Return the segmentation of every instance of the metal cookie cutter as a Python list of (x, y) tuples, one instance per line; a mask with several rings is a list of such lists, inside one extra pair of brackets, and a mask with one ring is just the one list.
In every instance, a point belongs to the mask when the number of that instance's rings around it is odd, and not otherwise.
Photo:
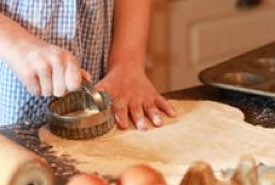
[(90, 83), (85, 81), (80, 89), (69, 93), (65, 96), (56, 100), (52, 101), (48, 106), (48, 119), (49, 127), (52, 133), (56, 135), (67, 139), (78, 140), (94, 138), (102, 135), (106, 133), (111, 130), (114, 126), (114, 118), (111, 109), (111, 101), (109, 96), (104, 92), (100, 92), (93, 88)]

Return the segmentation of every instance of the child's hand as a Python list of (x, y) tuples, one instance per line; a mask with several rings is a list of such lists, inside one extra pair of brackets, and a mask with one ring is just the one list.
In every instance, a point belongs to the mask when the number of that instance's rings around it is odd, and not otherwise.
[(63, 96), (67, 90), (73, 90), (79, 87), (83, 77), (90, 81), (90, 76), (86, 71), (81, 70), (77, 62), (77, 59), (68, 52), (56, 46), (50, 45), (43, 41), (36, 38), (30, 34), (22, 27), (15, 22), (1, 14), (0, 15), (1, 28), (0, 31), (0, 57), (4, 59), (17, 75), (18, 77), (26, 87), (28, 91), (36, 95), (40, 94), (44, 96), (49, 96), (53, 95), (58, 96)]
[(28, 90), (30, 92), (37, 95), (50, 96), (52, 95), (57, 96), (63, 96), (68, 89), (68, 91), (76, 89), (80, 87), (83, 76), (89, 80), (90, 76), (83, 70), (79, 67), (77, 59), (68, 52), (56, 46), (51, 45), (37, 39), (33, 38), (27, 41), (26, 41), (18, 47), (15, 47), (13, 51), (15, 56), (8, 63)]
[(155, 89), (151, 83), (146, 76), (144, 70), (131, 67), (126, 67), (125, 65), (121, 65), (112, 68), (105, 78), (97, 85), (97, 89), (108, 92), (111, 96), (113, 100), (113, 108), (118, 125), (123, 129), (128, 129), (128, 114), (135, 124), (136, 128), (140, 130), (146, 130), (148, 127), (144, 121), (145, 115), (150, 119), (154, 126), (158, 127), (162, 125), (162, 120), (160, 114), (160, 110), (165, 112), (169, 116), (174, 117), (176, 114), (173, 108), (166, 99), (161, 96)]

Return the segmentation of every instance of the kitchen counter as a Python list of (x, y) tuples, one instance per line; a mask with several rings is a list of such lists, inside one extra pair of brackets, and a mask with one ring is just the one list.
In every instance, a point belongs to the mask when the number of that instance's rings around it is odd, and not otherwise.
[(175, 99), (188, 100), (210, 100), (219, 102), (227, 104), (237, 108), (241, 109), (245, 116), (245, 121), (254, 125), (260, 125), (266, 128), (275, 128), (275, 99), (267, 97), (260, 96), (243, 93), (228, 90), (224, 90), (215, 88), (208, 86), (198, 86), (193, 88), (167, 93), (167, 97)]
[[(275, 100), (270, 98), (230, 91), (217, 89), (209, 86), (198, 86), (196, 87), (167, 93), (165, 96), (172, 99), (189, 100), (210, 100), (219, 102), (227, 104), (241, 109), (245, 114), (246, 121), (254, 125), (261, 125), (268, 128), (275, 128)], [(38, 130), (43, 124), (20, 124), (14, 125), (4, 126), (0, 127), (0, 133), (8, 137), (12, 140), (25, 147), (46, 159), (52, 167), (54, 169), (57, 181), (57, 184), (62, 185), (66, 182), (68, 178), (78, 172), (72, 164), (73, 160), (68, 156), (55, 157), (54, 153), (49, 145), (40, 142), (38, 138)], [(105, 177), (111, 181), (112, 181), (111, 177)]]

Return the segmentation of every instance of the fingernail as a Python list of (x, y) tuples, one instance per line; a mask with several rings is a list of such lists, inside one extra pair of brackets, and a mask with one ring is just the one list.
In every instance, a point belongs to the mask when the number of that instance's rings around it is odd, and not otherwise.
[(114, 114), (114, 116), (115, 120), (118, 125), (119, 128), (123, 130), (126, 130), (128, 127), (128, 123), (126, 122), (121, 122), (121, 121), (118, 115), (116, 114)]
[(115, 119), (117, 123), (120, 123), (120, 119), (118, 115), (117, 114), (113, 115), (115, 116)]
[(147, 128), (145, 124), (144, 118), (140, 118), (140, 120), (139, 118), (136, 124), (138, 130), (142, 131), (147, 130)]
[(162, 120), (160, 116), (158, 115), (154, 115), (153, 118), (153, 123), (157, 126), (161, 126), (162, 124)]
[(174, 117), (177, 115), (177, 114), (174, 108), (172, 108), (170, 112), (170, 115)]

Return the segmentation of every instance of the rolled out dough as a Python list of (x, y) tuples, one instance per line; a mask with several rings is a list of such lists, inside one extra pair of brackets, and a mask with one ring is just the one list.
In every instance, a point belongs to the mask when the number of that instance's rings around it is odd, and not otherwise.
[(145, 163), (161, 171), (167, 179), (169, 185), (178, 185), (179, 182), (188, 166), (195, 161), (205, 161), (211, 164), (215, 171), (224, 168), (235, 167), (241, 155), (246, 154), (252, 154), (257, 160), (271, 165), (275, 165), (275, 131), (272, 129), (267, 129), (257, 126), (252, 126), (244, 121), (244, 115), (239, 109), (215, 102), (205, 101), (172, 101), (179, 115), (177, 119), (171, 119), (165, 118), (165, 126), (157, 129), (152, 129), (146, 132), (137, 131), (133, 129), (126, 131), (120, 131), (116, 129), (101, 137), (93, 140), (79, 141), (71, 141), (62, 139), (52, 135), (45, 126), (40, 131), (40, 139), (45, 142), (52, 145), (57, 155), (67, 154), (79, 161), (75, 165), (80, 171), (87, 172), (97, 172), (100, 174), (118, 176), (127, 166), (139, 163)]

